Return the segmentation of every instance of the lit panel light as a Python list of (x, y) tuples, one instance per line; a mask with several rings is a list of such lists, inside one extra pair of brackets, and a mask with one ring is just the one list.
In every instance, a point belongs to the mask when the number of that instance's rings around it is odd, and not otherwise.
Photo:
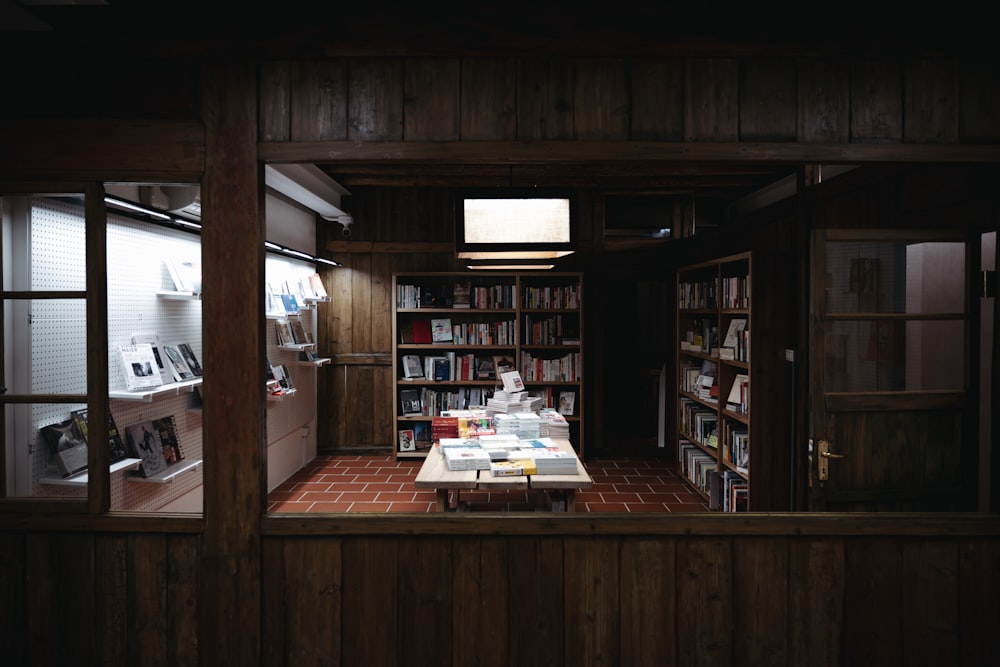
[(460, 197), (456, 220), (456, 256), (461, 259), (486, 260), (553, 260), (573, 253), (572, 214), (571, 200), (568, 196), (523, 190), (493, 192)]

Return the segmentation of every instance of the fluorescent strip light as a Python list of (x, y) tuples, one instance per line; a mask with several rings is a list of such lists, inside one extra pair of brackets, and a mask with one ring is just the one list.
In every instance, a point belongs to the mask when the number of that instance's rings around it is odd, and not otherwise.
[(461, 252), (457, 253), (457, 257), (461, 259), (488, 260), (508, 260), (531, 259), (557, 259), (571, 254), (575, 251), (567, 250), (511, 250), (509, 251), (475, 251)]
[(104, 201), (108, 204), (145, 214), (163, 220), (173, 222), (173, 218), (170, 216), (158, 211), (138, 205), (128, 201), (109, 196), (105, 196)]
[(553, 264), (483, 264), (479, 265), (474, 264), (466, 266), (469, 270), (549, 270), (555, 267)]

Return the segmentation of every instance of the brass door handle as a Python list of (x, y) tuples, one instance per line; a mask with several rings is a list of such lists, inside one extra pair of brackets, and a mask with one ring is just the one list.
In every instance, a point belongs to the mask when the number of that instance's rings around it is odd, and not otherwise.
[(829, 459), (844, 459), (846, 455), (830, 452), (829, 447), (829, 442), (825, 440), (819, 440), (818, 445), (819, 455), (818, 462), (818, 478), (821, 482), (829, 479)]

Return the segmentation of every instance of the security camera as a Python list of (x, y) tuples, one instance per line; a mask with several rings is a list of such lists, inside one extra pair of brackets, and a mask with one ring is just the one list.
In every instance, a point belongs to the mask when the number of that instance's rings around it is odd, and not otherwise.
[(350, 238), (352, 233), (351, 231), (351, 227), (353, 223), (353, 217), (348, 214), (338, 216), (337, 221), (342, 227), (341, 233), (344, 238)]

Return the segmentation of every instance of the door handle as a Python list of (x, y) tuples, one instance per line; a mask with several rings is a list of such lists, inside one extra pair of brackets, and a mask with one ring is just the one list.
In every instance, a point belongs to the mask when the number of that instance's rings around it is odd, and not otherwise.
[(829, 459), (841, 459), (847, 456), (829, 451), (829, 442), (825, 440), (819, 440), (818, 445), (819, 455), (818, 462), (818, 478), (821, 482), (829, 479)]

